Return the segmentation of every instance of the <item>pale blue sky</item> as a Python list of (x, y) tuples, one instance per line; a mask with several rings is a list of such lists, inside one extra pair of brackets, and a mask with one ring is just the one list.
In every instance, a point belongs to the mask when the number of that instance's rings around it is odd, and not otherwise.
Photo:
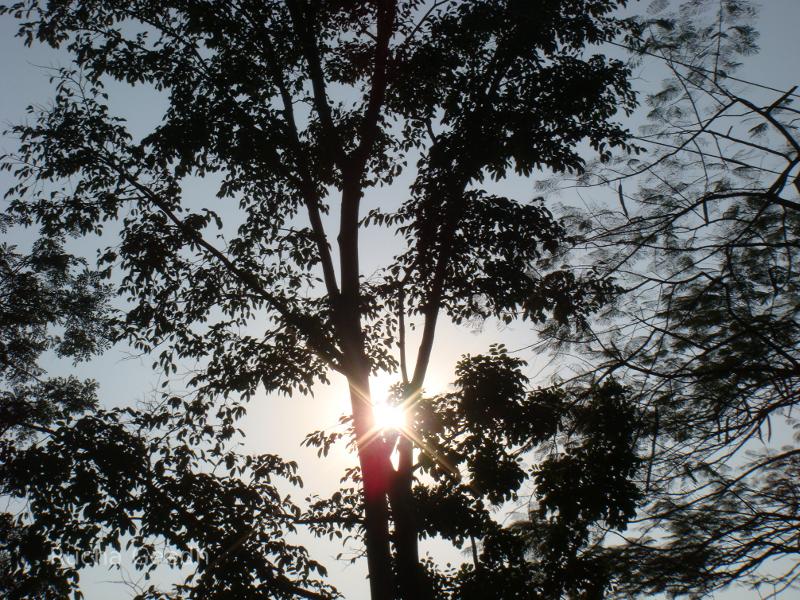
[[(340, 455), (321, 464), (313, 451), (300, 448), (299, 443), (308, 431), (334, 426), (340, 414), (348, 410), (346, 389), (342, 381), (335, 381), (331, 388), (319, 389), (314, 397), (256, 397), (244, 424), (248, 433), (247, 450), (254, 452), (272, 452), (300, 462), (307, 488), (299, 494), (332, 491), (341, 469), (350, 459)], [(6, 82), (0, 89), (0, 121), (5, 125), (23, 120), (26, 104), (46, 103), (52, 94), (45, 67), (67, 65), (65, 55), (40, 47), (25, 49), (13, 35), (17, 25), (11, 18), (0, 19), (0, 81)], [(800, 82), (800, 0), (763, 0), (757, 29), (761, 32), (761, 53), (746, 60), (740, 76), (771, 86), (784, 89)], [(77, 368), (79, 375), (96, 378), (101, 383), (101, 395), (109, 405), (132, 404), (149, 396), (160, 384), (159, 375), (149, 369), (150, 360), (130, 357), (123, 349), (114, 349), (101, 358)], [(502, 342), (511, 348), (525, 347), (534, 340), (530, 330), (524, 326), (502, 327), (487, 322), (479, 331), (444, 325), (440, 330), (428, 388), (442, 388), (450, 378), (453, 364), (462, 354), (483, 352), (491, 343)], [(134, 89), (119, 85), (110, 89), (116, 113), (129, 117), (135, 134), (141, 133), (160, 116), (164, 101), (151, 91)], [(350, 600), (366, 599), (365, 566), (359, 563), (351, 566), (333, 561), (332, 557), (341, 550), (335, 545), (308, 540), (315, 547), (315, 555), (329, 566), (333, 581)], [(85, 575), (86, 600), (99, 600), (108, 596), (125, 597), (125, 589), (101, 582), (119, 577), (96, 569)], [(525, 198), (533, 197), (533, 182), (514, 179), (503, 186), (506, 193)], [(381, 235), (365, 239), (369, 255), (377, 264), (390, 245)], [(716, 596), (725, 600), (757, 598), (753, 591), (732, 591)], [(397, 202), (402, 190), (375, 195), (367, 200)], [(432, 544), (437, 555), (458, 561), (458, 553), (443, 550), (441, 544)], [(643, 85), (655, 84), (662, 74), (639, 73)], [(11, 141), (4, 137), (0, 142), (0, 150), (11, 149)], [(0, 188), (5, 189), (9, 182), (6, 172), (0, 175)], [(203, 193), (202, 186), (197, 185), (190, 193)], [(81, 244), (89, 253), (91, 244)], [(535, 364), (539, 361), (533, 356), (527, 356)]]

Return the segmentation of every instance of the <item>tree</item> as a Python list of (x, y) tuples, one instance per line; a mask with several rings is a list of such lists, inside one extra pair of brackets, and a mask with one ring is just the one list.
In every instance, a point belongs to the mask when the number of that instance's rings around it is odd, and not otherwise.
[[(630, 110), (634, 101), (624, 65), (589, 49), (623, 33), (625, 24), (612, 14), (625, 0), (472, 1), (278, 2), (41, 2), (30, 0), (4, 8), (21, 20), (20, 36), (70, 50), (77, 68), (60, 72), (53, 107), (33, 110), (33, 123), (18, 127), (20, 153), (5, 162), (21, 182), (10, 191), (12, 211), (51, 234), (82, 235), (118, 227), (121, 243), (102, 252), (101, 264), (122, 274), (119, 292), (129, 303), (121, 323), (122, 335), (141, 351), (156, 353), (159, 367), (174, 372), (179, 361), (199, 360), (193, 400), (167, 400), (174, 412), (136, 415), (141, 429), (167, 427), (178, 442), (160, 462), (128, 475), (141, 500), (119, 502), (120, 511), (154, 511), (189, 501), (188, 522), (209, 510), (179, 485), (172, 495), (146, 487), (154, 475), (177, 483), (176, 464), (200, 469), (206, 442), (220, 457), (240, 407), (259, 387), (289, 394), (306, 392), (333, 371), (344, 374), (350, 386), (353, 428), (360, 465), (355, 492), (331, 499), (338, 520), (363, 529), (372, 598), (413, 598), (429, 598), (438, 578), (423, 571), (416, 542), (424, 531), (423, 487), (415, 484), (415, 449), (423, 438), (376, 431), (369, 388), (371, 373), (400, 369), (402, 405), (414, 423), (420, 420), (421, 395), (439, 320), (493, 319), (542, 321), (551, 312), (560, 322), (576, 322), (603, 302), (610, 286), (594, 274), (547, 268), (551, 257), (570, 244), (570, 235), (541, 203), (500, 197), (487, 191), (487, 181), (544, 169), (575, 172), (584, 166), (576, 145), (583, 140), (605, 158), (611, 148), (626, 148), (626, 132), (612, 120), (619, 109)], [(315, 597), (326, 590), (308, 577), (315, 567), (262, 528), (254, 539), (241, 532), (246, 520), (268, 515), (274, 530), (294, 526), (291, 518), (273, 514), (256, 496), (270, 498), (270, 487), (251, 496), (236, 458), (225, 456), (230, 478), (192, 478), (211, 498), (223, 491), (242, 505), (216, 529), (219, 538), (205, 539), (182, 520), (182, 538), (166, 526), (146, 526), (134, 541), (143, 548), (147, 534), (162, 535), (180, 547), (189, 541), (225, 550), (233, 531), (246, 540), (232, 544), (253, 562), (258, 551), (281, 554), (268, 570), (242, 571), (239, 592)], [(153, 86), (168, 99), (162, 123), (141, 139), (134, 139), (108, 105), (102, 83), (110, 79)], [(397, 255), (375, 278), (362, 277), (360, 234), (365, 227), (395, 227), (403, 241)], [(181, 187), (187, 178), (210, 175), (220, 179), (216, 200), (185, 198)], [(410, 179), (407, 199), (397, 208), (370, 203), (401, 176)], [(482, 510), (517, 493), (521, 475), (512, 469), (504, 487), (478, 494)], [(223, 402), (219, 440), (188, 433)], [(198, 565), (207, 598), (225, 576), (213, 561)], [(422, 326), (416, 360), (407, 359), (405, 329), (414, 320)], [(245, 464), (254, 481), (274, 470), (292, 479), (291, 466)], [(397, 469), (389, 459), (395, 447), (400, 455)], [(337, 218), (336, 245), (329, 231)], [(499, 354), (486, 365), (505, 364)], [(477, 445), (464, 456), (479, 457)], [(449, 487), (432, 488), (441, 497)]]
[[(61, 240), (44, 238), (36, 241), (27, 255), (4, 243), (0, 247), (0, 382), (0, 452), (4, 467), (0, 473), (3, 494), (9, 493), (6, 467), (12, 453), (29, 445), (38, 432), (45, 431), (55, 423), (97, 409), (96, 383), (71, 377), (61, 378), (47, 377), (39, 365), (39, 357), (48, 350), (60, 356), (83, 360), (103, 349), (110, 339), (107, 299), (109, 291), (98, 273), (82, 268), (82, 261), (64, 252)], [(0, 571), (3, 575), (0, 590), (9, 598), (24, 597), (16, 593), (14, 560), (20, 548), (30, 550), (41, 541), (34, 529), (13, 520), (11, 513), (3, 512), (0, 523)], [(21, 583), (27, 597), (46, 594), (47, 588), (69, 573), (44, 573), (40, 571)], [(5, 233), (14, 221), (3, 214), (0, 229)], [(44, 570), (53, 565), (36, 564)]]
[(799, 145), (795, 86), (782, 92), (735, 77), (740, 57), (755, 51), (754, 8), (748, 1), (685, 1), (675, 13), (664, 12), (667, 3), (658, 3), (653, 18), (642, 21), (640, 39), (633, 52), (642, 60), (658, 61), (669, 77), (649, 98), (648, 124), (636, 141), (649, 149), (645, 159), (623, 158), (590, 168), (577, 185), (609, 185), (618, 199), (618, 208), (600, 211), (587, 236), (598, 270), (615, 276), (623, 291), (589, 335), (569, 341), (583, 346), (593, 358), (592, 379), (599, 382), (611, 373), (633, 391), (642, 412), (641, 448), (648, 461), (640, 482), (648, 499), (639, 516), (639, 533), (604, 554), (621, 567), (616, 581), (621, 594), (670, 592), (698, 597), (737, 581), (774, 585), (774, 595), (795, 585), (798, 575), (798, 450), (790, 432), (797, 427), (798, 354), (797, 287)]

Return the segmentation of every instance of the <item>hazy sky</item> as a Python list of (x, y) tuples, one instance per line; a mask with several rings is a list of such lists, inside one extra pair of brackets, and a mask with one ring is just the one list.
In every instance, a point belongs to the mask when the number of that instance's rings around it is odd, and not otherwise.
[[(277, 453), (300, 462), (306, 488), (298, 494), (331, 492), (343, 467), (354, 459), (339, 455), (320, 464), (313, 451), (300, 448), (299, 443), (308, 431), (333, 427), (341, 414), (350, 408), (343, 381), (335, 381), (331, 387), (317, 390), (315, 397), (258, 397), (252, 402), (244, 426), (248, 434), (247, 451)], [(6, 125), (24, 120), (25, 107), (32, 103), (46, 103), (52, 94), (47, 67), (68, 65), (66, 56), (41, 47), (27, 49), (13, 36), (17, 24), (8, 16), (0, 19), (0, 82), (0, 120)], [(800, 82), (800, 0), (763, 0), (757, 28), (761, 33), (761, 53), (746, 60), (741, 77), (783, 89)], [(130, 357), (123, 349), (114, 349), (98, 359), (77, 368), (78, 375), (96, 378), (101, 383), (101, 396), (108, 405), (132, 404), (148, 397), (159, 385), (159, 375), (149, 369), (150, 360)], [(445, 325), (440, 329), (427, 388), (434, 390), (443, 387), (450, 378), (453, 364), (461, 354), (484, 352), (490, 343), (503, 342), (510, 348), (522, 348), (534, 342), (534, 335), (524, 326), (502, 328), (488, 322), (479, 331)], [(164, 103), (153, 91), (134, 89), (119, 85), (110, 89), (115, 112), (129, 117), (134, 134), (141, 133), (159, 119)], [(328, 565), (334, 582), (349, 600), (367, 599), (367, 590), (364, 581), (365, 565), (337, 563), (331, 558), (341, 550), (337, 545), (308, 540), (315, 549), (314, 556)], [(100, 600), (109, 596), (124, 597), (125, 590), (103, 581), (119, 579), (118, 574), (95, 569), (84, 576), (86, 600)], [(515, 180), (504, 185), (506, 193), (521, 198), (533, 198), (533, 181)], [(372, 235), (366, 239), (367, 258), (380, 258), (384, 240)], [(751, 591), (731, 591), (717, 597), (728, 600), (758, 597)], [(662, 73), (641, 72), (641, 85), (656, 85)], [(442, 543), (430, 546), (439, 555), (458, 560), (458, 555), (442, 550)], [(2, 137), (0, 151), (12, 149), (12, 141)], [(4, 191), (9, 183), (7, 173), (1, 173), (0, 188)], [(388, 202), (396, 202), (399, 196), (389, 193)], [(202, 193), (201, 187), (197, 186), (189, 193)], [(536, 364), (536, 356), (523, 356)], [(63, 364), (53, 368), (69, 368)], [(379, 200), (387, 201), (385, 193)]]

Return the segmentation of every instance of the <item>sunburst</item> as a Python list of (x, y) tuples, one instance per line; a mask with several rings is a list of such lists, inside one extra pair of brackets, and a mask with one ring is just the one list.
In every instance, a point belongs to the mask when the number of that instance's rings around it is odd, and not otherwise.
[(406, 430), (408, 425), (407, 412), (404, 407), (390, 403), (390, 389), (393, 382), (390, 375), (386, 374), (380, 374), (372, 379), (370, 385), (373, 410), (374, 425), (377, 430), (384, 431), (402, 431)]
[(385, 431), (401, 431), (405, 430), (407, 421), (406, 414), (402, 407), (390, 405), (384, 402), (377, 402), (373, 404), (373, 414), (376, 428)]

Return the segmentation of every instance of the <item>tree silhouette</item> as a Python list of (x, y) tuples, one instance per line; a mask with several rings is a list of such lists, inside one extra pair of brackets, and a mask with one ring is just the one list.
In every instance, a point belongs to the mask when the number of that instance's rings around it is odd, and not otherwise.
[[(82, 261), (66, 253), (60, 240), (43, 238), (36, 241), (27, 255), (4, 243), (0, 247), (0, 379), (0, 454), (3, 460), (0, 483), (4, 495), (11, 493), (9, 471), (14, 453), (33, 444), (37, 436), (48, 431), (56, 423), (97, 408), (96, 383), (72, 377), (48, 377), (39, 364), (40, 355), (51, 351), (62, 357), (84, 360), (103, 349), (111, 339), (112, 332), (107, 303), (110, 290), (103, 285), (100, 274), (86, 269)], [(58, 581), (69, 574), (58, 571), (58, 567), (36, 559), (46, 553), (47, 543), (35, 528), (13, 520), (10, 514), (4, 512), (0, 524), (0, 570), (3, 574), (0, 590), (7, 597), (41, 597), (49, 588), (66, 594), (68, 586), (58, 586)], [(15, 583), (15, 561), (20, 556), (29, 560), (34, 576), (24, 578), (21, 596)], [(14, 221), (5, 214), (0, 221), (0, 229), (4, 234)]]
[[(16, 128), (20, 151), (4, 163), (21, 182), (10, 191), (12, 212), (52, 236), (119, 232), (120, 243), (102, 250), (101, 265), (122, 275), (119, 290), (128, 307), (119, 322), (120, 336), (141, 351), (155, 354), (159, 368), (175, 372), (180, 361), (199, 361), (192, 399), (167, 398), (150, 412), (104, 412), (61, 427), (46, 444), (54, 456), (92, 436), (106, 442), (25, 480), (18, 471), (11, 491), (40, 498), (33, 511), (53, 540), (74, 550), (98, 536), (108, 545), (128, 534), (140, 550), (156, 535), (179, 548), (199, 545), (216, 558), (200, 562), (194, 583), (177, 591), (197, 597), (319, 597), (330, 591), (310, 574), (322, 568), (277, 535), (303, 521), (325, 535), (327, 524), (357, 527), (363, 534), (373, 598), (425, 598), (447, 592), (449, 577), (430, 571), (419, 559), (418, 537), (442, 533), (447, 523), (429, 521), (424, 509), (427, 492), (431, 510), (450, 495), (460, 507), (468, 497), (433, 464), (416, 465), (415, 454), (437, 456), (435, 433), (426, 429), (422, 393), (439, 320), (497, 319), (579, 323), (606, 300), (612, 285), (592, 272), (551, 269), (552, 257), (572, 243), (570, 233), (540, 202), (501, 197), (487, 190), (486, 181), (543, 170), (578, 172), (584, 166), (576, 145), (585, 142), (606, 159), (612, 148), (626, 148), (626, 132), (612, 120), (617, 111), (633, 108), (625, 65), (590, 49), (625, 32), (625, 24), (612, 15), (624, 0), (472, 1), (316, 1), (140, 2), (21, 2), (3, 9), (20, 19), (22, 38), (68, 49), (76, 67), (59, 72), (53, 106), (32, 110), (31, 123)], [(295, 479), (294, 467), (274, 457), (238, 458), (225, 449), (242, 406), (259, 389), (303, 394), (333, 371), (347, 377), (360, 470), (352, 475), (358, 486), (314, 506), (308, 516), (280, 499), (269, 475)], [(474, 597), (484, 597), (489, 572), (502, 564), (518, 571), (517, 596), (534, 584), (523, 547), (486, 521), (489, 507), (515, 495), (526, 475), (515, 467), (511, 447), (531, 448), (532, 421), (515, 428), (503, 411), (535, 400), (511, 381), (492, 390), (470, 384), (470, 374), (507, 368), (507, 357), (498, 349), (485, 357), (464, 358), (459, 394), (438, 399), (430, 413), (454, 428), (448, 406), (455, 403), (464, 411), (451, 462), (469, 472), (478, 521), (451, 536), (459, 544), (469, 535), (482, 541), (487, 569), (474, 568)], [(168, 99), (161, 123), (141, 139), (133, 137), (104, 95), (104, 80), (151, 85)], [(371, 374), (397, 370), (403, 379), (399, 401), (419, 429), (394, 434), (376, 429), (370, 393)], [(395, 229), (402, 240), (400, 250), (375, 277), (364, 278), (362, 232), (367, 227)], [(71, 491), (111, 533), (70, 527), (78, 512), (48, 510), (44, 496), (58, 497), (58, 480), (71, 481)], [(186, 197), (186, 179), (206, 176), (220, 181), (215, 198)], [(375, 198), (403, 176), (411, 180), (400, 207), (382, 205)], [(416, 357), (408, 357), (405, 329), (412, 319), (422, 327)], [(614, 511), (599, 509), (575, 516), (623, 524)], [(86, 494), (82, 459), (104, 487)], [(418, 469), (429, 470), (440, 485), (415, 485)], [(494, 418), (499, 428), (495, 443), (479, 440)], [(211, 463), (228, 473), (213, 478), (202, 471)], [(326, 449), (331, 440), (318, 432), (308, 439)], [(103, 459), (98, 447), (108, 456), (130, 456), (116, 466)], [(566, 506), (553, 499), (551, 516)], [(578, 535), (567, 555), (583, 543)]]

